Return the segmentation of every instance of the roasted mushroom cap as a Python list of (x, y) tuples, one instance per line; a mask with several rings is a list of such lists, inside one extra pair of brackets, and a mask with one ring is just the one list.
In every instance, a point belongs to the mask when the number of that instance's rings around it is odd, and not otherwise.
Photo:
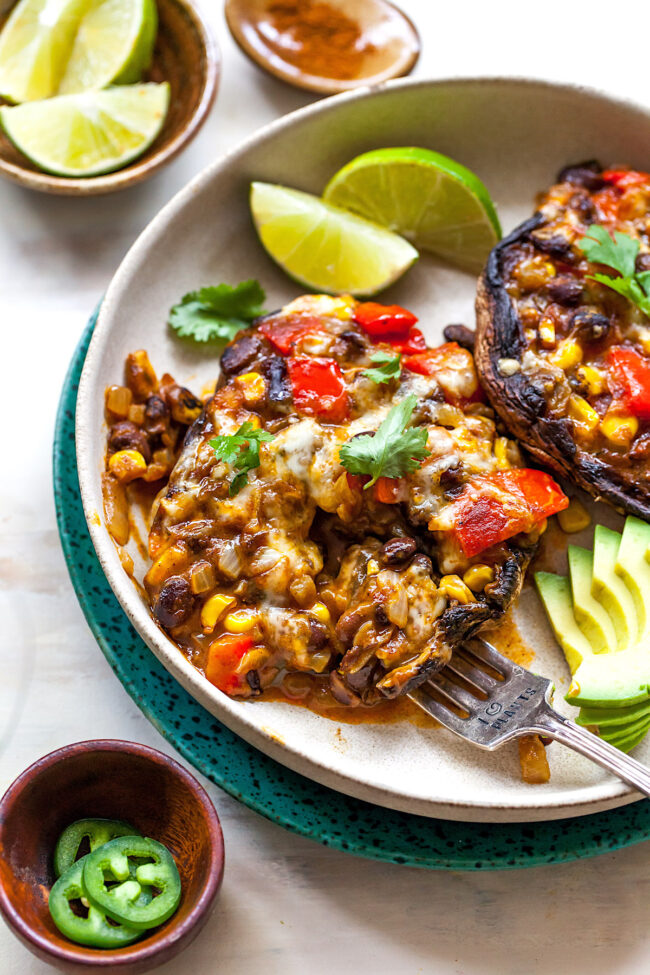
[[(509, 432), (541, 463), (589, 493), (597, 500), (606, 500), (619, 510), (650, 521), (650, 481), (639, 476), (639, 465), (624, 457), (621, 464), (611, 463), (606, 451), (598, 453), (576, 439), (571, 421), (563, 410), (549, 408), (549, 390), (553, 385), (553, 376), (545, 374), (543, 365), (536, 371), (523, 362), (528, 346), (524, 325), (517, 313), (516, 303), (506, 289), (508, 274), (518, 248), (526, 242), (543, 240), (550, 222), (542, 212), (537, 212), (498, 244), (491, 253), (479, 282), (476, 303), (477, 325), (475, 348), (475, 360), (480, 379), (492, 405), (506, 425)], [(569, 297), (574, 319), (577, 313), (574, 295)], [(598, 219), (588, 214), (586, 223)], [(594, 315), (592, 301), (589, 314)]]

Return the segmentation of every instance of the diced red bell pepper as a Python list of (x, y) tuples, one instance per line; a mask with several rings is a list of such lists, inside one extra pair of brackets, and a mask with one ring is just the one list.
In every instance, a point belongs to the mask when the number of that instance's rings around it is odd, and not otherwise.
[(619, 216), (620, 207), (623, 196), (627, 190), (650, 185), (650, 174), (636, 170), (618, 169), (604, 171), (602, 175), (607, 184), (605, 188), (595, 193), (593, 198), (598, 210), (600, 218), (607, 221), (616, 221)]
[(292, 387), (294, 406), (298, 412), (317, 417), (328, 422), (341, 423), (349, 414), (349, 399), (344, 379), (340, 368), (335, 359), (305, 356), (297, 356), (288, 358), (287, 366)]
[(622, 346), (611, 348), (608, 355), (608, 362), (610, 369), (610, 375), (613, 380), (614, 391), (623, 401), (632, 414), (640, 419), (646, 420), (650, 419), (650, 360), (631, 347)]
[(324, 331), (318, 319), (301, 316), (293, 318), (264, 320), (259, 326), (259, 330), (278, 351), (285, 355), (290, 354), (298, 342), (307, 335), (320, 333)]
[(468, 482), (459, 498), (453, 504), (452, 516), (454, 524), (454, 532), (465, 554), (471, 557), (521, 532), (528, 532), (546, 518), (566, 508), (569, 502), (565, 494), (553, 479), (544, 472), (532, 469), (514, 469), (475, 477)]
[(356, 305), (354, 312), (354, 320), (373, 338), (377, 339), (407, 337), (411, 328), (418, 320), (417, 316), (398, 305), (392, 305), (388, 306), (373, 302), (364, 302)]
[(408, 355), (416, 354), (425, 351), (427, 348), (426, 340), (422, 332), (417, 327), (412, 326), (406, 338), (396, 338), (388, 337), (383, 340), (392, 346), (397, 352)]
[(403, 366), (413, 372), (426, 376), (435, 376), (439, 372), (441, 368), (447, 366), (450, 354), (460, 350), (460, 346), (455, 342), (450, 342), (442, 345), (436, 348), (428, 349), (426, 351), (409, 356), (403, 360)]
[(426, 341), (421, 331), (414, 326), (418, 319), (414, 314), (400, 306), (394, 305), (387, 306), (373, 302), (365, 302), (357, 305), (354, 314), (354, 321), (376, 342), (384, 342), (391, 345), (396, 351), (405, 354), (411, 354), (426, 350)]
[(376, 481), (374, 487), (374, 495), (377, 502), (389, 504), (396, 503), (400, 500), (401, 491), (404, 484), (404, 479), (400, 478), (392, 478), (381, 476)]
[(205, 673), (207, 679), (225, 693), (232, 694), (243, 685), (245, 679), (244, 675), (240, 675), (236, 671), (243, 657), (253, 645), (253, 640), (249, 634), (224, 634), (210, 644)]
[[(405, 357), (402, 361), (403, 366), (413, 372), (438, 379), (448, 402), (462, 406), (472, 402), (483, 402), (484, 394), (476, 378), (471, 353), (454, 342), (449, 342), (438, 347)], [(467, 375), (472, 377), (469, 383), (464, 383), (462, 391), (463, 395), (456, 389), (458, 372), (454, 377), (454, 372), (467, 368)]]
[(608, 183), (615, 186), (624, 191), (626, 189), (650, 183), (650, 174), (640, 171), (625, 169), (613, 169), (602, 172), (602, 178)]

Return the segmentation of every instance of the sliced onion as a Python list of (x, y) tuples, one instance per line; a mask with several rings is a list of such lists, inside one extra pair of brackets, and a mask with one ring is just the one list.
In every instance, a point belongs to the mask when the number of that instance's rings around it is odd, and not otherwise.
[(250, 573), (255, 576), (268, 571), (276, 565), (282, 556), (275, 549), (268, 547), (264, 547), (259, 549), (250, 561)]
[(230, 540), (225, 542), (223, 549), (219, 557), (218, 565), (221, 572), (229, 578), (235, 579), (240, 575), (242, 568), (241, 552), (239, 544), (235, 540)]

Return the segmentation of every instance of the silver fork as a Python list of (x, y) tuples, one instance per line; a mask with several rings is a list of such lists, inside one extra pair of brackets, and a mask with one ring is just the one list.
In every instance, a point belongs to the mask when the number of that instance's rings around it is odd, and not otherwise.
[(473, 639), (455, 651), (451, 663), (408, 696), (412, 700), (453, 733), (481, 748), (492, 751), (509, 741), (528, 734), (539, 734), (556, 740), (591, 759), (650, 798), (650, 769), (600, 738), (559, 714), (551, 705), (553, 682), (529, 671), (507, 659), (484, 639)]

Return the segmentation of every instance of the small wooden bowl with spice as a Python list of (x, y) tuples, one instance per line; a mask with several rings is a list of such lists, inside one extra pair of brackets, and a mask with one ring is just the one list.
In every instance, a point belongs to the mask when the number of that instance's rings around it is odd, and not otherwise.
[(406, 75), (413, 69), (420, 52), (419, 35), (412, 21), (398, 8), (385, 0), (227, 0), (225, 10), (228, 25), (235, 40), (245, 54), (261, 67), (276, 77), (296, 87), (323, 94), (332, 94)]
[[(194, 939), (208, 919), (222, 881), (224, 862), (223, 840), (218, 816), (205, 790), (190, 773), (167, 755), (137, 743), (111, 740), (77, 742), (42, 757), (18, 777), (0, 800), (0, 911), (16, 936), (38, 957), (69, 975), (99, 970), (117, 975), (132, 975), (155, 968), (174, 957)], [(181, 899), (177, 910), (167, 921), (127, 947), (107, 949), (85, 947), (65, 938), (54, 925), (47, 902), (54, 882), (54, 854), (57, 838), (73, 821), (96, 818), (126, 821), (143, 835), (166, 845), (180, 873)]]
[[(57, 176), (40, 169), (16, 148), (0, 130), (0, 175), (30, 189), (56, 195), (85, 197), (109, 193), (129, 187), (150, 177), (174, 158), (194, 138), (205, 121), (216, 96), (220, 76), (221, 56), (208, 24), (190, 0), (156, 0), (158, 11), (158, 29), (152, 63), (143, 80), (153, 82), (168, 82), (171, 89), (169, 108), (162, 130), (153, 143), (143, 154), (124, 167), (105, 174), (81, 178)], [(4, 4), (4, 12), (0, 17), (1, 29), (15, 3)]]

